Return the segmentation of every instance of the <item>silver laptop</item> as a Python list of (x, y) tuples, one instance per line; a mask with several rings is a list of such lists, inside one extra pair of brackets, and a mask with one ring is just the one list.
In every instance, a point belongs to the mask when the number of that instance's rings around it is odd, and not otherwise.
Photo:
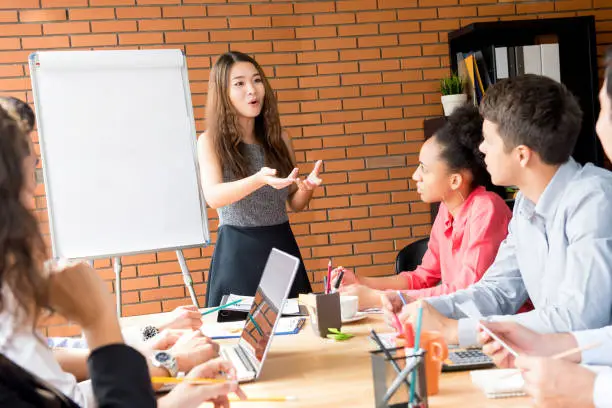
[(238, 344), (234, 345), (223, 346), (220, 351), (222, 356), (233, 363), (236, 369), (238, 381), (243, 382), (252, 381), (259, 377), (276, 328), (299, 266), (301, 261), (297, 258), (273, 247), (266, 264), (249, 313)]

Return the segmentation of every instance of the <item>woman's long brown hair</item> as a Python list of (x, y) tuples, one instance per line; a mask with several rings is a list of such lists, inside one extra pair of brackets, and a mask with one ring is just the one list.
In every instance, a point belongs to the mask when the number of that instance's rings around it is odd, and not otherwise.
[(261, 113), (255, 119), (255, 136), (258, 142), (263, 146), (266, 166), (276, 169), (280, 177), (287, 177), (295, 166), (283, 138), (276, 98), (272, 89), (260, 65), (251, 57), (243, 53), (235, 51), (231, 51), (221, 55), (211, 70), (209, 84), (206, 113), (207, 127), (207, 134), (212, 138), (215, 151), (220, 164), (230, 170), (235, 178), (243, 178), (249, 176), (248, 162), (239, 149), (241, 138), (239, 116), (229, 98), (230, 71), (233, 65), (238, 62), (249, 62), (257, 69), (265, 88), (265, 95)]
[[(42, 272), (42, 260), (46, 252), (46, 248), (38, 227), (37, 221), (33, 214), (23, 203), (21, 197), (25, 182), (24, 159), (31, 153), (28, 139), (33, 121), (33, 113), (27, 104), (15, 99), (0, 98), (0, 311), (8, 306), (17, 308), (9, 311), (15, 314), (18, 324), (31, 324), (33, 330), (42, 309), (47, 305), (47, 281)], [(7, 288), (15, 303), (5, 297)]]
[(612, 99), (612, 46), (611, 46), (607, 48), (605, 63), (606, 63), (605, 78), (607, 82), (607, 88), (606, 90), (610, 99)]

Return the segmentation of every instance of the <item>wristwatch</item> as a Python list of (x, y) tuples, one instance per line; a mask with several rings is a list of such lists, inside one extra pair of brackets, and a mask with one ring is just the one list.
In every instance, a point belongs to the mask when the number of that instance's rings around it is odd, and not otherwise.
[(155, 367), (159, 367), (164, 368), (169, 372), (170, 376), (176, 377), (178, 373), (178, 367), (176, 359), (167, 351), (156, 351), (152, 357), (152, 363)]

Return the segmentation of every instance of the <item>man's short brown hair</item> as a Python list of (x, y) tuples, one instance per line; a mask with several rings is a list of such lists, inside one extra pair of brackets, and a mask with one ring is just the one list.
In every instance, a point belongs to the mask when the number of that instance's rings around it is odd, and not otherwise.
[(503, 80), (490, 87), (481, 103), (480, 110), (483, 118), (496, 124), (505, 145), (508, 150), (520, 145), (524, 145), (536, 152), (544, 163), (553, 165), (565, 163), (570, 157), (574, 149), (582, 124), (582, 111), (576, 99), (565, 86), (547, 77), (528, 74)]

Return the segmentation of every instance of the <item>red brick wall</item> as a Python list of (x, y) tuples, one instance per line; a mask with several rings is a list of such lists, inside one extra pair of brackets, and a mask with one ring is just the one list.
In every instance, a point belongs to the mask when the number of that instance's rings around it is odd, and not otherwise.
[[(583, 15), (597, 16), (597, 40), (602, 54), (605, 45), (612, 43), (612, 0), (511, 1), (507, 0), (377, 0), (334, 1), (150, 0), (0, 0), (0, 92), (32, 100), (27, 68), (27, 55), (36, 49), (139, 48), (169, 47), (182, 49), (187, 55), (198, 132), (205, 130), (204, 108), (209, 70), (215, 56), (232, 48), (253, 54), (264, 67), (278, 95), (283, 124), (290, 132), (302, 170), (309, 171), (315, 159), (324, 159), (324, 185), (315, 196), (309, 210), (290, 217), (315, 288), (320, 288), (329, 255), (336, 265), (356, 268), (359, 273), (371, 275), (390, 273), (397, 250), (415, 238), (427, 235), (430, 227), (429, 207), (420, 202), (409, 177), (414, 169), (422, 139), (422, 118), (441, 114), (437, 80), (448, 72), (446, 32), (472, 22)], [(125, 315), (165, 311), (188, 301), (174, 252), (123, 257), (123, 299)], [(206, 275), (213, 247), (186, 251), (188, 263), (203, 303)], [(40, 186), (36, 200), (37, 212), (46, 233), (48, 229), (44, 188)], [(78, 329), (60, 325), (61, 319), (53, 319), (49, 335), (76, 333)], [(100, 260), (95, 263), (111, 288), (113, 273), (109, 260)], [(215, 211), (209, 211), (213, 231), (217, 224)]]

